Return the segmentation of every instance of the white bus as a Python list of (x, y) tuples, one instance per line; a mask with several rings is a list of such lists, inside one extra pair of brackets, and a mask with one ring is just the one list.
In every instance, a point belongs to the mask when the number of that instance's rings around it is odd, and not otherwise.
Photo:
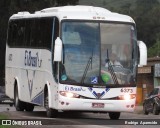
[[(62, 7), (56, 7), (44, 9), (31, 14), (28, 12), (19, 12), (9, 18), (8, 33), (6, 48), (6, 63), (5, 65), (6, 95), (13, 99), (15, 107), (17, 111), (33, 111), (35, 105), (45, 106), (48, 117), (56, 117), (59, 112), (71, 111), (90, 112), (104, 112), (109, 113), (110, 119), (119, 119), (121, 112), (133, 112), (135, 107), (136, 95), (136, 76), (138, 61), (138, 57), (137, 53), (138, 49), (135, 23), (131, 17), (111, 12), (103, 8), (88, 6), (66, 6)], [(120, 64), (112, 63), (112, 53)]]

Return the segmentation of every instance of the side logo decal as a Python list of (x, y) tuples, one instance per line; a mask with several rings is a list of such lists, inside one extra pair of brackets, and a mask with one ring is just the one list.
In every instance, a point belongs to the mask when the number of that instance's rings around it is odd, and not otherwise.
[(38, 53), (37, 51), (36, 55), (33, 56), (31, 51), (29, 51), (25, 50), (25, 57), (24, 62), (25, 66), (37, 67), (41, 67), (42, 61), (43, 60), (40, 60)]
[(92, 91), (92, 93), (97, 99), (101, 99), (110, 89), (111, 88), (106, 88), (105, 90), (100, 93), (98, 93), (92, 88), (90, 87), (88, 88), (91, 93)]
[(29, 75), (29, 74), (28, 70), (26, 70), (28, 82), (28, 85), (30, 96), (31, 99), (33, 85), (33, 81), (35, 77), (35, 71), (31, 71), (34, 72), (32, 74), (32, 78), (30, 80)]

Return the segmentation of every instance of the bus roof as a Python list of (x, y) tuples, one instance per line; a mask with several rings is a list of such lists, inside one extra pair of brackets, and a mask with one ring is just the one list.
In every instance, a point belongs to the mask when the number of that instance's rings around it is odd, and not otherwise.
[(129, 22), (133, 22), (134, 24), (134, 21), (130, 16), (124, 15), (117, 13), (112, 12), (104, 8), (99, 7), (87, 6), (75, 5), (77, 6), (68, 6), (56, 7), (48, 8), (38, 11), (34, 12), (36, 13), (31, 14), (28, 12), (19, 12), (16, 14), (12, 15), (10, 19), (19, 19), (28, 18), (49, 17), (54, 16), (58, 17), (60, 21), (64, 19), (71, 19), (88, 20), (99, 20), (112, 21)]

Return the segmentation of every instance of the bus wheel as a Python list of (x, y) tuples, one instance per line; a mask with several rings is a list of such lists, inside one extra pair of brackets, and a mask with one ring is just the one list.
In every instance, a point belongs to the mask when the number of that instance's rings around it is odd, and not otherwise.
[(17, 111), (24, 111), (24, 109), (25, 103), (19, 100), (18, 91), (17, 85), (14, 92), (14, 105)]
[(157, 106), (158, 105), (154, 104), (153, 109), (153, 113), (154, 115), (158, 115), (159, 113), (158, 109), (157, 111)]
[(44, 105), (46, 109), (47, 117), (52, 118), (56, 118), (58, 114), (58, 111), (51, 108), (49, 108), (49, 103), (48, 96), (48, 92), (46, 92), (45, 95)]
[(119, 119), (120, 115), (120, 112), (109, 112), (109, 115), (110, 119), (116, 120)]
[(26, 103), (25, 110), (29, 112), (32, 112), (34, 109), (34, 105), (29, 103)]
[(143, 108), (143, 113), (146, 115), (150, 114), (149, 113), (146, 108), (146, 105), (144, 103)]

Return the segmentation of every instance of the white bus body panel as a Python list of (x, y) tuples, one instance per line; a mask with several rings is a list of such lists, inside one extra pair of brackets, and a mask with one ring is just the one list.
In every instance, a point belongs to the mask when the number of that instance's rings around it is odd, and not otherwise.
[[(67, 111), (67, 110), (86, 111), (100, 111), (104, 112), (111, 111), (125, 111), (132, 112), (134, 111), (136, 98), (128, 100), (114, 100), (111, 98), (117, 97), (122, 95), (131, 94), (136, 94), (136, 87), (117, 88), (101, 88), (85, 87), (69, 85), (64, 85), (60, 84), (59, 87), (59, 92), (62, 91), (68, 91), (88, 98), (81, 99), (73, 98), (69, 98), (62, 96), (59, 93), (59, 99), (58, 108), (56, 109)], [(104, 103), (104, 107), (100, 108), (94, 108), (92, 107), (92, 103)], [(131, 107), (132, 106), (134, 107)]]
[(27, 12), (20, 12), (11, 16), (10, 19), (15, 19), (28, 18), (43, 17), (47, 17), (56, 16), (59, 20), (60, 21), (64, 19), (69, 19), (86, 20), (96, 20), (111, 21), (128, 22), (135, 23), (133, 19), (129, 16), (117, 13), (112, 12), (106, 9), (100, 7), (86, 6), (82, 6), (76, 5), (78, 6), (70, 6), (56, 7), (44, 9), (40, 11), (34, 12), (36, 13), (31, 14)]
[[(31, 102), (35, 104), (40, 104), (40, 105), (44, 104), (42, 103), (44, 96), (44, 86), (47, 85), (49, 89), (49, 90), (53, 90), (53, 93), (56, 93), (57, 85), (54, 81), (54, 78), (52, 74), (52, 69), (51, 64), (52, 66), (51, 57), (51, 53), (49, 50), (35, 49), (37, 50), (29, 49), (9, 48), (9, 51), (7, 47), (6, 62), (6, 93), (10, 98), (14, 98), (14, 87), (15, 79), (17, 82), (18, 89), (19, 95), (19, 99), (26, 102)], [(9, 56), (11, 56), (10, 60), (9, 61)]]

